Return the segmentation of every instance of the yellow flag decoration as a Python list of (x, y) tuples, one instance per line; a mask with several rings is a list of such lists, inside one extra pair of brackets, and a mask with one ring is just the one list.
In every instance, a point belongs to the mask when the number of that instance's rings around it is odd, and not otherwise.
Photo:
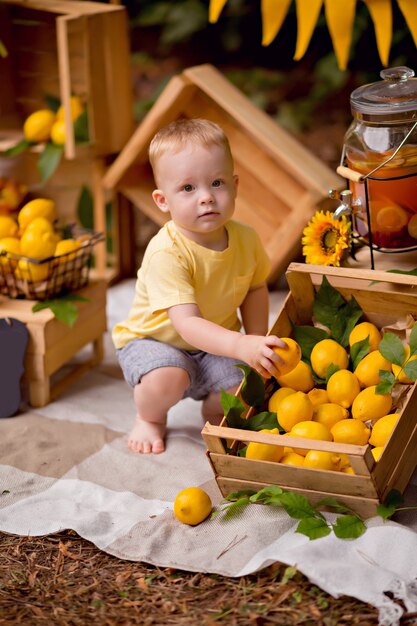
[[(294, 60), (300, 60), (306, 52), (323, 5), (326, 19), (339, 67), (342, 70), (346, 69), (351, 45), (357, 0), (295, 0), (297, 20), (297, 39)], [(414, 42), (417, 47), (417, 0), (361, 0), (367, 5), (375, 30), (376, 43), (381, 62), (384, 66), (388, 65), (392, 34), (392, 3), (396, 1), (411, 32)], [(260, 0), (263, 32), (262, 44), (266, 46), (273, 41), (283, 24), (291, 4), (292, 0)], [(228, 0), (210, 0), (209, 11), (209, 20), (212, 24), (217, 21), (225, 5)]]

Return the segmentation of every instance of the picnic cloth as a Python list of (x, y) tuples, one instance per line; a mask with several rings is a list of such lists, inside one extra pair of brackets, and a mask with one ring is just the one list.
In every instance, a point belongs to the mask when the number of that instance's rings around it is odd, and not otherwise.
[[(85, 374), (55, 401), (40, 409), (29, 408), (14, 417), (0, 420), (0, 531), (23, 536), (40, 536), (71, 528), (104, 551), (122, 559), (145, 562), (159, 566), (237, 577), (252, 573), (276, 561), (295, 566), (315, 584), (335, 597), (349, 595), (378, 607), (381, 626), (397, 626), (404, 609), (391, 598), (400, 598), (408, 611), (417, 611), (417, 516), (415, 510), (400, 514), (395, 521), (384, 522), (380, 517), (368, 520), (366, 533), (356, 540), (339, 540), (333, 534), (313, 541), (295, 532), (296, 522), (278, 508), (251, 504), (237, 517), (226, 521), (220, 516), (194, 527), (180, 524), (172, 513), (174, 498), (180, 489), (193, 485), (204, 487), (217, 507), (222, 499), (212, 473), (201, 436), (200, 403), (188, 399), (182, 401), (169, 412), (168, 420), (169, 430), (166, 453), (159, 455), (137, 455), (128, 450), (126, 443), (134, 414), (132, 393), (122, 377), (110, 339), (107, 333), (105, 339), (106, 354), (101, 365)], [(132, 280), (109, 289), (108, 306), (109, 328), (127, 313), (133, 293)], [(408, 501), (417, 505), (417, 479), (413, 478), (406, 494)]]

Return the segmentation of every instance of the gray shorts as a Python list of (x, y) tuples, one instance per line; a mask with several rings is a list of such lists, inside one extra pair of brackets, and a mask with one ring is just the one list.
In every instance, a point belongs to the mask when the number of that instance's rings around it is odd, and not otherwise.
[(140, 338), (131, 341), (125, 346), (117, 351), (117, 356), (126, 381), (132, 388), (140, 382), (142, 376), (155, 369), (169, 366), (178, 367), (186, 370), (190, 376), (191, 384), (184, 394), (184, 398), (189, 397), (198, 400), (206, 398), (210, 392), (218, 392), (222, 388), (226, 390), (237, 385), (242, 381), (243, 371), (235, 365), (240, 361), (226, 357), (213, 355), (202, 351), (186, 351), (156, 340)]

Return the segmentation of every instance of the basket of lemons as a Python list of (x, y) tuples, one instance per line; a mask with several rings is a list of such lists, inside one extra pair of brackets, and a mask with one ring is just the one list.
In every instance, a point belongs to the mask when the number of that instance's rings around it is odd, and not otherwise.
[(94, 231), (82, 228), (74, 224), (62, 226), (57, 223), (57, 215), (54, 201), (41, 197), (27, 202), (17, 214), (17, 219), (11, 216), (0, 215), (0, 294), (12, 298), (24, 298), (34, 300), (48, 300), (81, 288), (87, 284), (92, 255), (93, 246), (103, 239), (103, 235)]

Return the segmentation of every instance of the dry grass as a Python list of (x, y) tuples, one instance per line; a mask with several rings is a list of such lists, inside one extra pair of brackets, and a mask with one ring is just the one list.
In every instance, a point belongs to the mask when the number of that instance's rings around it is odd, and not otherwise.
[[(265, 626), (270, 625), (375, 626), (378, 622), (376, 609), (357, 600), (346, 597), (335, 599), (312, 584), (303, 576), (282, 564), (275, 564), (255, 574), (235, 579), (212, 574), (191, 573), (169, 568), (163, 569), (142, 563), (124, 561), (104, 553), (72, 531), (68, 531), (45, 537), (17, 537), (0, 534), (0, 625), (40, 625), (67, 626), (135, 624), (142, 625), (211, 626), (216, 624)], [(400, 623), (409, 626), (416, 623), (415, 615), (407, 614)]]

